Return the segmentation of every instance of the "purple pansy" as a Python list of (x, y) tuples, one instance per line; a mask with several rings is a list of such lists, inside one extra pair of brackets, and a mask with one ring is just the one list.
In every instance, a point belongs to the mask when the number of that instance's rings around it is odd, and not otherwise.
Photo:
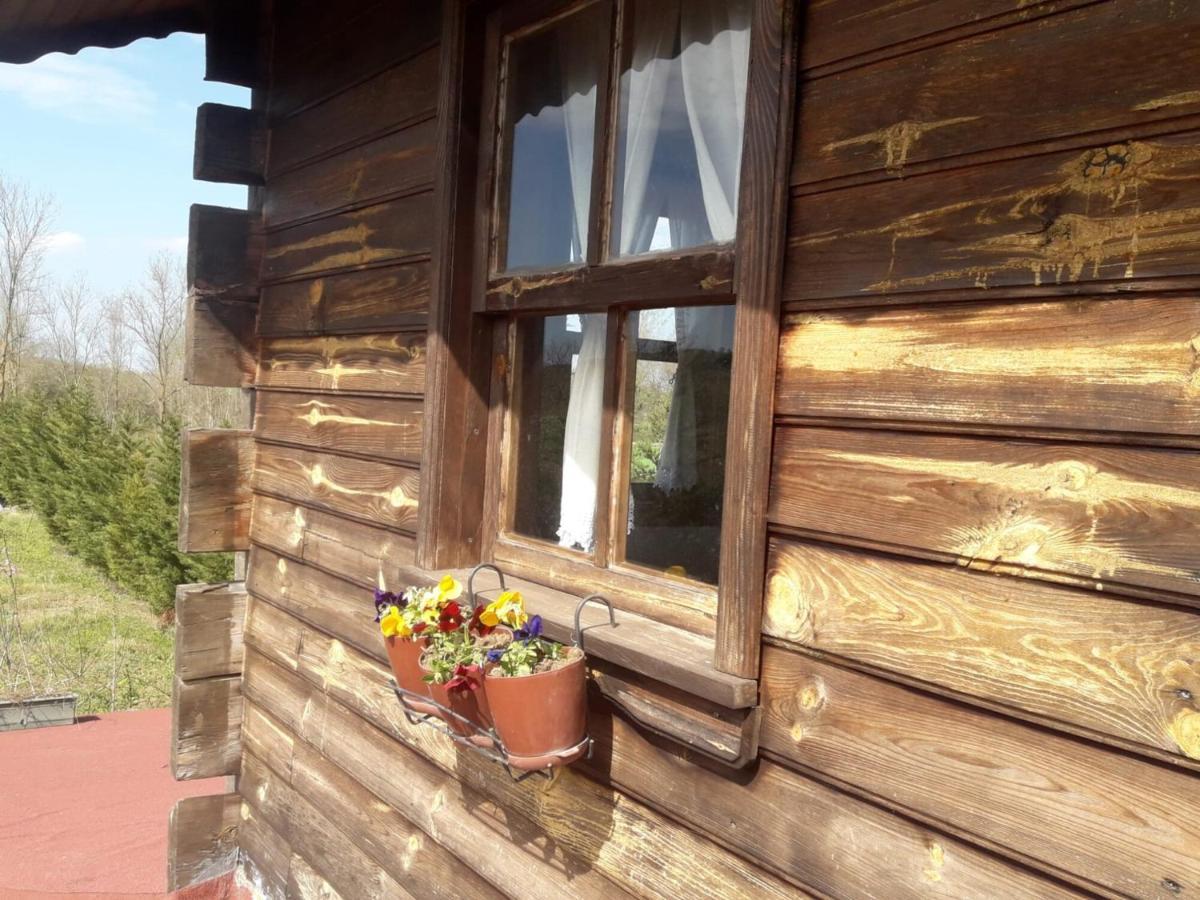
[(379, 622), (387, 609), (393, 606), (397, 606), (402, 608), (407, 605), (407, 599), (402, 595), (398, 595), (394, 593), (376, 588), (374, 594), (374, 600), (376, 611), (375, 621)]
[(540, 615), (535, 615), (530, 618), (525, 626), (515, 632), (514, 639), (526, 642), (541, 636), (543, 628), (542, 619)]
[(496, 648), (488, 651), (486, 655), (487, 661), (491, 663), (498, 663), (504, 654), (504, 650), (501, 648)]

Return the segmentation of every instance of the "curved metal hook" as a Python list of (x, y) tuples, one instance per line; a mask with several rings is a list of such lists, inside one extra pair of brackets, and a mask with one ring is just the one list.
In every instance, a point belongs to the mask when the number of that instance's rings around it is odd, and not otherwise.
[(499, 567), (491, 563), (479, 563), (471, 572), (468, 579), (468, 602), (472, 610), (476, 608), (474, 584), (475, 576), (482, 570), (489, 569), (495, 571), (498, 577), (500, 584), (500, 589), (503, 591), (507, 589), (504, 575)]
[(616, 628), (615, 612), (611, 601), (599, 594), (592, 594), (582, 599), (578, 604), (575, 611), (574, 619), (573, 640), (574, 644), (582, 649), (582, 637), (581, 616), (584, 608), (590, 601), (598, 601), (604, 604), (608, 609), (610, 618), (609, 625)]

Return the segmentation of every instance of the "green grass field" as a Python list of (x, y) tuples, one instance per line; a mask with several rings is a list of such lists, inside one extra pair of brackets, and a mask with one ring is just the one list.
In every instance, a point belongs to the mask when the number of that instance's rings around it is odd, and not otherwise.
[(15, 509), (0, 510), (0, 699), (14, 699), (68, 692), (78, 694), (78, 714), (170, 705), (174, 628), (160, 625), (145, 602), (118, 587), (55, 543), (35, 514)]

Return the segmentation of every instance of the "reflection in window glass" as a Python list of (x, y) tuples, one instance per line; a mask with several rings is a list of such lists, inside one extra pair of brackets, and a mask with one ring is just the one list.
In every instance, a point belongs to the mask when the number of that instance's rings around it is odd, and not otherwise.
[(717, 584), (734, 319), (733, 306), (646, 310), (638, 314), (636, 359), (633, 390), (633, 417), (630, 453), (630, 492), (625, 559), (707, 583)]
[(623, 256), (656, 250), (655, 232), (661, 217), (669, 221), (669, 250), (732, 241), (736, 227), (738, 185), (745, 109), (751, 0), (642, 0), (633, 3), (633, 46), (620, 82), (620, 113), (616, 149), (612, 253)]
[(545, 29), (513, 41), (509, 48), (507, 78), (509, 141), (511, 152), (506, 257), (501, 261), (505, 269), (553, 267), (583, 261), (586, 255), (598, 76), (608, 45), (607, 17), (602, 4), (593, 4)]
[(516, 421), (516, 487), (514, 529), (517, 533), (557, 543), (565, 548), (593, 551), (604, 392), (606, 315), (602, 314), (557, 316), (523, 323), (519, 330), (518, 403)]

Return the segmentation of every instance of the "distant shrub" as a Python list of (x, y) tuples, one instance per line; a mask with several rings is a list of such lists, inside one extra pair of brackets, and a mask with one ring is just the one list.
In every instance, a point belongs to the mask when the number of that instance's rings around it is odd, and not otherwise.
[(0, 500), (37, 511), (54, 537), (74, 553), (144, 599), (160, 614), (172, 608), (176, 583), (227, 581), (232, 575), (232, 557), (227, 554), (195, 556), (177, 551), (177, 523), (179, 495), (179, 422), (106, 421), (88, 393), (68, 392), (59, 394), (27, 395), (0, 405)]

